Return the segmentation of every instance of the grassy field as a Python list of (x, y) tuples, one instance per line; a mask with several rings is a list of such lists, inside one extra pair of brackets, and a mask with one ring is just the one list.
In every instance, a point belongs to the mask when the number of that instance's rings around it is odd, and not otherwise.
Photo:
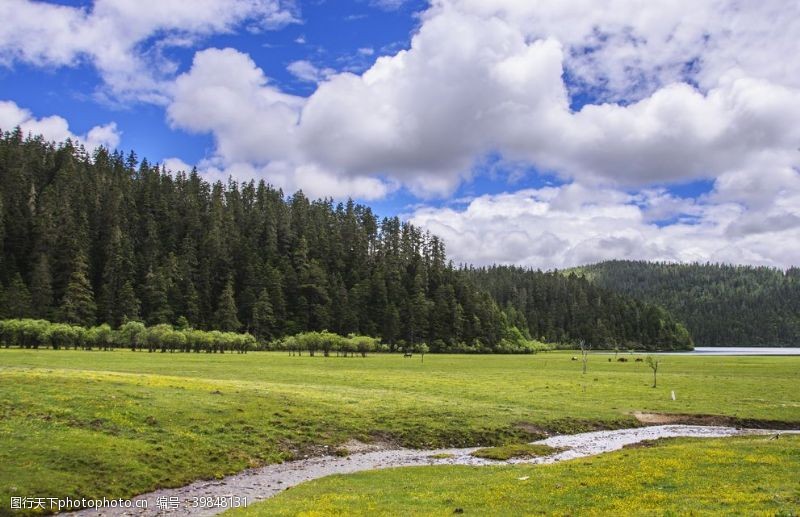
[[(321, 452), (324, 445), (333, 447), (350, 439), (385, 440), (416, 447), (495, 445), (535, 439), (540, 429), (562, 432), (635, 425), (632, 411), (727, 415), (747, 419), (800, 422), (800, 357), (664, 357), (659, 373), (659, 388), (651, 389), (652, 373), (645, 364), (608, 362), (606, 356), (591, 356), (587, 375), (582, 375), (579, 362), (570, 361), (571, 354), (553, 353), (530, 356), (426, 356), (424, 362), (395, 355), (357, 358), (288, 357), (279, 353), (201, 355), (1, 349), (0, 354), (0, 514), (8, 509), (10, 496), (126, 497), (161, 487), (183, 485), (195, 479), (217, 477), (250, 467)], [(669, 399), (673, 389), (678, 400)]]
[(497, 460), (508, 460), (514, 458), (531, 458), (555, 454), (560, 450), (546, 445), (536, 444), (509, 444), (498, 446), (478, 449), (472, 453), (473, 456), (486, 459)]
[(733, 515), (795, 516), (800, 512), (800, 436), (783, 436), (777, 441), (761, 436), (706, 440), (673, 439), (656, 442), (652, 447), (627, 449), (601, 456), (551, 465), (483, 467), (444, 466), (405, 468), (332, 476), (298, 486), (267, 501), (242, 510), (225, 513), (226, 517), (254, 516), (411, 515), (530, 515)]

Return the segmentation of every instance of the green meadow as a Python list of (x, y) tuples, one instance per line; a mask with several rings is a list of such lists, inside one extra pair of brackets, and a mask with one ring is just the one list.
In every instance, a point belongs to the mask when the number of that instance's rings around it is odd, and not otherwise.
[[(10, 497), (128, 497), (162, 487), (180, 486), (197, 479), (219, 477), (252, 467), (320, 453), (352, 439), (387, 442), (412, 447), (515, 445), (538, 438), (543, 431), (566, 432), (635, 426), (634, 411), (727, 416), (742, 422), (800, 426), (800, 357), (717, 357), (661, 356), (657, 388), (652, 388), (652, 372), (645, 363), (610, 361), (611, 355), (591, 355), (586, 375), (570, 353), (548, 353), (526, 356), (426, 355), (423, 363), (419, 356), (375, 355), (364, 358), (289, 357), (281, 353), (228, 354), (211, 356), (201, 354), (0, 349), (0, 513), (8, 510)], [(504, 469), (490, 469), (478, 476), (498, 474), (498, 484)]]

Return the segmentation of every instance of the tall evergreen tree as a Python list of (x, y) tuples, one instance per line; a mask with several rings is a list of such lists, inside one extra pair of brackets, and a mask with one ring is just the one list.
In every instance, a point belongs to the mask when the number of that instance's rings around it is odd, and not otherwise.
[(238, 311), (235, 304), (233, 282), (229, 279), (219, 298), (216, 311), (214, 315), (215, 328), (221, 330), (230, 332), (237, 331), (242, 327), (237, 315)]
[(88, 271), (88, 264), (84, 253), (79, 253), (74, 259), (72, 271), (60, 308), (60, 318), (64, 321), (84, 326), (94, 326), (96, 315), (96, 306), (93, 290), (89, 280)]
[(5, 233), (5, 215), (2, 192), (0, 192), (0, 270), (4, 271), (6, 270), (5, 259), (4, 247)]
[(35, 317), (43, 319), (51, 319), (53, 315), (53, 301), (52, 278), (49, 265), (49, 259), (45, 253), (40, 253), (38, 258), (35, 263), (31, 276), (31, 284), (30, 288), (32, 307), (32, 313)]
[(0, 298), (0, 311), (2, 317), (11, 318), (23, 318), (30, 315), (32, 311), (31, 295), (20, 274), (16, 273), (12, 278), (10, 283), (2, 293), (2, 298)]
[(270, 305), (274, 316), (274, 332), (278, 335), (282, 335), (285, 328), (285, 323), (287, 316), (287, 312), (282, 279), (279, 270), (269, 265), (266, 269), (265, 280), (265, 288), (268, 293)]
[(145, 276), (144, 291), (143, 299), (145, 303), (144, 308), (146, 322), (150, 325), (164, 324), (172, 322), (174, 315), (172, 308), (169, 303), (169, 299), (170, 281), (167, 277), (166, 272), (162, 267), (157, 270), (150, 269)]
[(251, 333), (258, 339), (264, 341), (270, 340), (277, 336), (273, 309), (271, 304), (269, 292), (264, 288), (259, 295), (256, 303), (253, 307)]
[(130, 281), (125, 281), (117, 293), (116, 300), (116, 307), (113, 313), (115, 319), (120, 325), (130, 321), (136, 321), (140, 319), (140, 309), (141, 305), (134, 288)]
[(130, 245), (124, 237), (119, 227), (115, 226), (111, 230), (108, 244), (104, 253), (105, 265), (101, 279), (101, 293), (99, 298), (98, 309), (102, 320), (116, 326), (120, 325), (123, 321), (135, 319), (139, 313), (139, 302), (132, 288), (133, 254)]

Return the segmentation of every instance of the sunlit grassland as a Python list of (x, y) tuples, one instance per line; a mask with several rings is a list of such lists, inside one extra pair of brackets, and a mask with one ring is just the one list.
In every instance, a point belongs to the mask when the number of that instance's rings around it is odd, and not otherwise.
[(444, 466), (403, 468), (332, 476), (300, 485), (265, 502), (226, 515), (234, 516), (421, 515), (443, 516), (455, 514), (504, 516), (535, 515), (796, 515), (800, 508), (800, 436), (783, 436), (776, 440), (762, 436), (715, 439), (678, 439), (658, 441), (654, 447), (627, 449), (601, 456), (550, 465), (524, 465), (489, 467)]
[(426, 355), (423, 363), (418, 356), (378, 355), (365, 358), (289, 357), (280, 353), (206, 355), (1, 349), (0, 354), (0, 514), (8, 509), (9, 496), (125, 497), (166, 486), (179, 486), (196, 479), (222, 476), (250, 467), (320, 452), (323, 445), (336, 446), (353, 437), (365, 441), (379, 439), (416, 447), (493, 445), (534, 439), (537, 426), (559, 432), (635, 425), (632, 411), (710, 414), (789, 422), (800, 422), (800, 357), (663, 357), (656, 389), (651, 388), (653, 374), (644, 363), (607, 362), (608, 355), (592, 355), (586, 375), (568, 353), (551, 353), (532, 356), (486, 356)]

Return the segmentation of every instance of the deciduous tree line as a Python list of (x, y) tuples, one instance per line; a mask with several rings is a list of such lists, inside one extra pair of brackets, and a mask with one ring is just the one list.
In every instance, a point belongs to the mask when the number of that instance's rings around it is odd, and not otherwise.
[(47, 348), (57, 349), (108, 350), (120, 348), (128, 348), (134, 351), (163, 352), (223, 353), (228, 352), (245, 353), (256, 348), (256, 339), (250, 334), (198, 330), (189, 328), (177, 329), (166, 323), (148, 327), (139, 322), (127, 322), (115, 331), (107, 323), (89, 328), (65, 323), (53, 323), (45, 320), (23, 319), (13, 319), (0, 321), (0, 344), (6, 348), (15, 347), (32, 349)]
[(359, 355), (365, 358), (368, 353), (379, 352), (390, 352), (390, 346), (380, 343), (380, 339), (352, 334), (347, 337), (325, 331), (320, 332), (307, 332), (277, 340), (270, 344), (270, 349), (288, 351), (290, 355), (301, 355), (306, 351), (311, 357), (319, 353), (325, 357), (333, 355), (345, 357)]

